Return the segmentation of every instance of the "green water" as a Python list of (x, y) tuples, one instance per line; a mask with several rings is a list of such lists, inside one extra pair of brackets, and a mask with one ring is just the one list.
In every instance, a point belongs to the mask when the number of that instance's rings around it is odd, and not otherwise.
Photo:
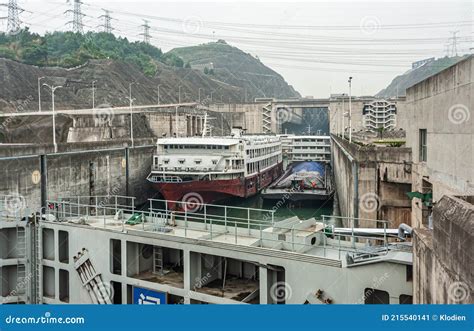
[[(294, 203), (290, 204), (286, 203), (283, 204), (276, 200), (265, 200), (259, 195), (257, 195), (248, 199), (236, 198), (227, 199), (217, 204), (222, 205), (226, 205), (235, 207), (250, 208), (269, 210), (275, 210), (274, 220), (277, 221), (296, 216), (303, 220), (313, 218), (320, 219), (322, 215), (332, 215), (333, 211), (333, 201), (321, 202), (316, 202)], [(265, 217), (265, 213), (261, 213), (254, 211), (252, 213), (254, 220), (256, 216)]]
[[(213, 224), (217, 224), (222, 225), (226, 224), (232, 226), (236, 224), (239, 227), (248, 227), (258, 229), (262, 223), (270, 223), (273, 221), (279, 221), (296, 216), (303, 220), (312, 218), (321, 219), (321, 215), (332, 215), (333, 211), (333, 201), (322, 202), (286, 203), (275, 200), (264, 200), (259, 194), (253, 197), (245, 199), (241, 198), (230, 198), (197, 210), (186, 213), (183, 211), (176, 211), (175, 214), (178, 219), (184, 219), (185, 215), (188, 221), (203, 222), (206, 217), (208, 223), (212, 219)], [(165, 205), (161, 202), (155, 202), (153, 207), (165, 211)], [(275, 211), (273, 218), (271, 211)], [(143, 207), (148, 209), (148, 206)]]

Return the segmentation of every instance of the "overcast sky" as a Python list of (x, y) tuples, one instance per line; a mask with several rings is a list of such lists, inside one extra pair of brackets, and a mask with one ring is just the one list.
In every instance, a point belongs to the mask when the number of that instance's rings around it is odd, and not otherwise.
[[(445, 56), (447, 44), (451, 43), (449, 49), (452, 53), (452, 31), (457, 31), (457, 49), (459, 54), (467, 54), (473, 46), (473, 6), (471, 1), (363, 1), (316, 1), (306, 2), (244, 1), (238, 2), (222, 1), (218, 2), (180, 1), (96, 1), (83, 0), (82, 9), (87, 30), (94, 29), (100, 24), (101, 7), (111, 10), (115, 32), (132, 40), (139, 40), (144, 17), (150, 20), (152, 43), (165, 51), (181, 46), (194, 45), (220, 39), (260, 58), (262, 62), (278, 72), (304, 96), (328, 97), (330, 93), (348, 93), (347, 78), (353, 76), (353, 95), (372, 95), (388, 85), (395, 76), (409, 69), (412, 62), (429, 57)], [(72, 5), (60, 0), (20, 0), (18, 4), (28, 11), (22, 14), (22, 20), (29, 24), (31, 30), (39, 32), (68, 29), (66, 22), (73, 17), (63, 13)]]

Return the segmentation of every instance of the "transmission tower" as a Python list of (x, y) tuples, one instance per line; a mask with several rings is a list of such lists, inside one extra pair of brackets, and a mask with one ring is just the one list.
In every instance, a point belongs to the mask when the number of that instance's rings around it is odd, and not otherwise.
[(449, 39), (453, 42), (451, 42), (452, 48), (452, 56), (458, 56), (457, 45), (457, 33), (459, 33), (459, 30), (455, 31), (451, 31), (451, 32), (453, 36)]
[(21, 27), (21, 23), (19, 16), (24, 10), (18, 6), (17, 1), (15, 0), (9, 0), (8, 4), (0, 4), (0, 6), (4, 6), (8, 8), (8, 16), (6, 17), (0, 17), (2, 20), (6, 19), (8, 20), (7, 25), (7, 33), (11, 34), (19, 31)]
[[(74, 0), (74, 6), (73, 10), (68, 10), (64, 13), (73, 13), (73, 20), (69, 22), (68, 23), (68, 24), (72, 24), (73, 30), (74, 32), (83, 34), (84, 30), (84, 25), (82, 19), (82, 18), (86, 15), (82, 13), (81, 6), (83, 4), (81, 0)], [(69, 3), (70, 1), (71, 0), (66, 1)]]
[(144, 31), (141, 35), (143, 36), (144, 40), (145, 43), (150, 44), (151, 37), (150, 34), (150, 30), (149, 21), (145, 20), (144, 19), (144, 24), (142, 26), (144, 29)]
[(98, 17), (103, 19), (103, 24), (99, 26), (102, 27), (104, 32), (108, 33), (112, 33), (113, 29), (114, 30), (111, 23), (112, 19), (110, 15), (111, 13), (111, 11), (105, 9), (101, 9), (104, 11), (104, 14)]
[(449, 43), (445, 44), (445, 55), (446, 57), (450, 57), (450, 51), (451, 45), (452, 44)]

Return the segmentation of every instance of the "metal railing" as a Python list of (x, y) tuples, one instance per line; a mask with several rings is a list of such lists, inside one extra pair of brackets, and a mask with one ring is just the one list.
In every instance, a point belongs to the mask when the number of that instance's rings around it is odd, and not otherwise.
[[(261, 209), (237, 207), (190, 202), (150, 199), (148, 210), (137, 210), (134, 203), (134, 199), (128, 197), (106, 196), (114, 203), (108, 204), (95, 203), (101, 197), (73, 197), (48, 201), (48, 207), (47, 214), (53, 214), (58, 221), (68, 221), (72, 219), (82, 219), (90, 223), (96, 222), (100, 226), (124, 232), (129, 229), (188, 237), (195, 239), (212, 241), (223, 235), (230, 236), (226, 242), (245, 245), (328, 257), (328, 251), (334, 251), (329, 257), (341, 259), (341, 254), (345, 253), (380, 255), (388, 252), (389, 235), (380, 236), (358, 235), (355, 230), (357, 221), (368, 221), (383, 225), (383, 229), (387, 229), (388, 221), (355, 219), (342, 217), (323, 215), (321, 223), (311, 220), (301, 221), (297, 219), (275, 223), (275, 211)], [(349, 222), (353, 233), (345, 234), (334, 234), (332, 230), (336, 219)], [(368, 241), (376, 243), (373, 247), (377, 248), (376, 253), (371, 254), (365, 245)], [(119, 203), (120, 198), (127, 198), (131, 203), (127, 205)], [(95, 202), (87, 204), (81, 203), (81, 199)], [(253, 242), (248, 240), (243, 238), (255, 238)]]
[[(149, 209), (150, 213), (165, 215), (168, 218), (171, 214), (177, 220), (197, 222), (205, 224), (205, 228), (212, 223), (215, 225), (223, 225), (227, 230), (227, 226), (231, 226), (246, 227), (249, 231), (252, 229), (257, 229), (262, 225), (267, 227), (273, 225), (275, 221), (275, 211), (262, 209), (238, 207), (210, 204), (205, 204), (198, 201), (194, 202), (192, 197), (187, 201), (175, 201), (155, 199), (149, 199)], [(200, 199), (197, 195), (195, 199)], [(259, 214), (257, 218), (254, 214)], [(170, 206), (174, 207), (172, 211)]]

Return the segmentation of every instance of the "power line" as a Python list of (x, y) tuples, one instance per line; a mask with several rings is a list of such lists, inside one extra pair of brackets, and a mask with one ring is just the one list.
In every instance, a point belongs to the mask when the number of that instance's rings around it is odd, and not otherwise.
[(16, 0), (9, 0), (8, 4), (0, 4), (2, 6), (6, 6), (8, 9), (8, 16), (6, 17), (0, 17), (2, 20), (6, 19), (8, 20), (7, 25), (7, 33), (12, 34), (16, 33), (17, 32), (21, 29), (21, 23), (22, 23), (19, 17), (20, 13), (21, 13), (25, 10), (21, 8), (18, 5)]
[(148, 20), (144, 20), (144, 24), (142, 26), (144, 30), (145, 31), (141, 34), (143, 37), (143, 41), (148, 44), (150, 44), (151, 37), (150, 34), (150, 27), (149, 22)]
[(103, 24), (99, 26), (102, 27), (104, 32), (108, 33), (112, 33), (113, 29), (114, 30), (111, 23), (112, 19), (110, 15), (111, 13), (111, 11), (110, 10), (102, 9), (104, 12), (104, 14), (100, 16), (99, 17), (99, 18), (103, 18)]
[[(74, 5), (73, 10), (68, 10), (64, 13), (73, 13), (73, 20), (67, 23), (67, 24), (71, 24), (72, 22), (73, 30), (74, 32), (82, 34), (84, 33), (84, 25), (82, 19), (85, 15), (82, 13), (81, 6), (83, 4), (81, 0), (74, 0)], [(69, 3), (70, 0), (66, 1)]]

